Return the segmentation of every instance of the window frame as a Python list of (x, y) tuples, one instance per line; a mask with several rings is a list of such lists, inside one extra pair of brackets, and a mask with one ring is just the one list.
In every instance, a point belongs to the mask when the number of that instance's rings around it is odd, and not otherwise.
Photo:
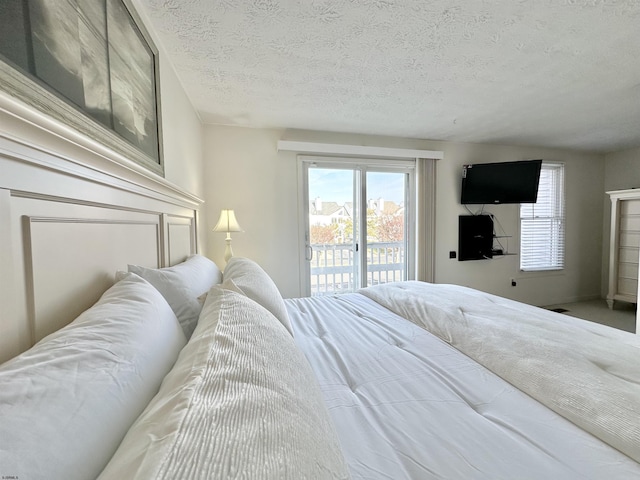
[[(405, 245), (406, 276), (408, 281), (416, 278), (416, 257), (417, 253), (415, 223), (417, 209), (416, 176), (416, 159), (396, 159), (361, 157), (332, 157), (309, 155), (298, 155), (299, 173), (299, 188), (302, 208), (299, 209), (301, 231), (300, 240), (302, 253), (300, 281), (303, 295), (311, 296), (310, 273), (310, 265), (307, 256), (309, 252), (309, 219), (307, 214), (309, 210), (308, 169), (316, 166), (322, 168), (353, 170), (358, 172), (355, 190), (359, 199), (358, 204), (366, 207), (367, 200), (366, 183), (362, 185), (363, 180), (368, 172), (383, 172), (404, 173), (408, 175), (405, 191), (405, 219), (406, 224)], [(367, 277), (366, 262), (360, 260), (357, 265), (359, 277), (358, 281), (363, 281), (365, 286)], [(366, 216), (358, 211), (357, 216), (359, 221), (357, 226), (354, 222), (354, 227), (361, 231), (366, 231)], [(361, 252), (366, 252), (366, 235), (360, 239), (359, 248)]]
[[(526, 272), (547, 271), (559, 271), (565, 268), (566, 219), (565, 178), (565, 164), (560, 162), (543, 162), (540, 178), (541, 182), (538, 193), (538, 201), (534, 204), (519, 204), (520, 245), (520, 271)], [(526, 230), (532, 227), (541, 230), (548, 230), (546, 238), (533, 239), (534, 232), (527, 238)], [(546, 176), (545, 172), (551, 172), (549, 193), (545, 193), (545, 187), (542, 183)], [(545, 235), (544, 231), (538, 231), (537, 235)], [(529, 222), (530, 226), (525, 226), (525, 222)], [(538, 250), (529, 253), (529, 249)], [(536, 205), (540, 206), (536, 212)]]

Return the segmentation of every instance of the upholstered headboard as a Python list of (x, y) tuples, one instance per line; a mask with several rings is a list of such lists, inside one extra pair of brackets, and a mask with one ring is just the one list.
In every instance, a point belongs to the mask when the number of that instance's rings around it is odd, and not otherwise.
[(58, 124), (49, 128), (45, 117), (33, 121), (31, 110), (17, 117), (15, 103), (7, 107), (8, 98), (0, 98), (0, 363), (28, 348), (43, 337), (68, 323), (97, 300), (113, 282), (115, 270), (124, 269), (131, 263), (153, 267), (170, 266), (197, 252), (197, 221), (201, 200), (125, 159), (115, 161), (102, 151), (102, 147), (86, 139), (74, 138), (73, 131), (60, 135)]

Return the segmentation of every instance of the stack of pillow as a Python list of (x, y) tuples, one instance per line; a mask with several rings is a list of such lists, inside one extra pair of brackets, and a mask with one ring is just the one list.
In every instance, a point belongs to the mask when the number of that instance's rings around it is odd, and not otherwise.
[(254, 261), (234, 256), (225, 269), (223, 283), (210, 289), (191, 340), (182, 351), (174, 367), (165, 378), (158, 394), (131, 428), (100, 479), (140, 478), (149, 479), (187, 478), (192, 479), (226, 478), (291, 479), (311, 478), (340, 479), (349, 477), (338, 440), (315, 377), (303, 354), (295, 345), (285, 303), (271, 278)]
[(130, 264), (127, 273), (119, 273), (117, 283), (93, 306), (66, 327), (40, 341), (33, 348), (0, 366), (0, 463), (4, 474), (23, 478), (96, 478), (104, 468), (100, 478), (221, 478), (232, 477), (273, 479), (300, 478), (348, 478), (347, 468), (315, 378), (303, 354), (296, 348), (284, 300), (270, 277), (253, 260), (232, 257), (223, 275), (215, 263), (198, 254), (177, 265), (159, 270)]

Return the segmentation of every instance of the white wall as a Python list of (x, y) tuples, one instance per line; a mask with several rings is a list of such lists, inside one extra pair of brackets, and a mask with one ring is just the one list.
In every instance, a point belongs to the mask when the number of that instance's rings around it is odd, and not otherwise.
[[(436, 271), (436, 280), (440, 283), (454, 283), (473, 287), (492, 293), (536, 305), (546, 305), (596, 297), (600, 295), (602, 234), (601, 234), (604, 161), (601, 156), (549, 149), (445, 143), (443, 147), (445, 159), (438, 163)], [(519, 267), (519, 256), (515, 255), (486, 260), (461, 262), (448, 259), (448, 251), (457, 249), (457, 229), (458, 215), (467, 213), (464, 207), (459, 204), (461, 170), (464, 163), (472, 163), (532, 159), (536, 158), (565, 163), (566, 237), (565, 269), (557, 272), (520, 272)], [(508, 241), (508, 251), (519, 253), (519, 213), (517, 205), (486, 206), (485, 211), (493, 213), (508, 235), (513, 235)], [(516, 279), (517, 287), (511, 287), (511, 278)]]
[[(299, 296), (298, 251), (298, 210), (296, 157), (292, 154), (278, 154), (276, 144), (283, 132), (279, 130), (220, 127), (205, 127), (205, 163), (204, 176), (206, 188), (205, 199), (209, 226), (216, 224), (221, 208), (234, 209), (238, 221), (244, 232), (232, 234), (234, 255), (253, 258), (271, 275), (284, 296)], [(207, 240), (207, 254), (220, 266), (224, 265), (225, 234), (209, 232)]]
[[(286, 297), (299, 296), (299, 245), (297, 165), (295, 152), (277, 152), (276, 143), (280, 139), (376, 146), (414, 148), (444, 151), (444, 159), (437, 162), (436, 243), (436, 282), (461, 284), (530, 303), (542, 305), (595, 297), (600, 295), (604, 173), (604, 157), (551, 149), (492, 146), (356, 135), (213, 126), (205, 126), (205, 199), (209, 207), (207, 214), (209, 225), (216, 221), (220, 208), (233, 208), (245, 232), (233, 235), (234, 254), (250, 257), (261, 263)], [(547, 274), (520, 272), (517, 255), (493, 260), (461, 262), (449, 259), (449, 250), (457, 251), (458, 215), (468, 213), (459, 203), (461, 170), (464, 163), (519, 160), (533, 158), (566, 162), (567, 226), (567, 260), (565, 270), (559, 273)], [(509, 243), (510, 251), (518, 252), (518, 213), (516, 205), (491, 206), (487, 210), (495, 214), (506, 231), (514, 236)], [(210, 233), (207, 244), (211, 258), (223, 264), (224, 235)], [(516, 278), (517, 287), (510, 287), (510, 278)]]
[(619, 152), (609, 154), (605, 156), (605, 173), (604, 186), (606, 191), (615, 190), (620, 190), (634, 188), (640, 188), (640, 148), (636, 148)]
[[(612, 153), (605, 156), (605, 166), (604, 191), (611, 191), (635, 188), (640, 188), (640, 148), (636, 148), (619, 152)], [(603, 194), (604, 215), (603, 216), (603, 245), (602, 268), (602, 286), (601, 295), (606, 297), (608, 282), (608, 274), (610, 222), (611, 217), (610, 213), (611, 203), (608, 195)]]
[(165, 178), (186, 191), (200, 197), (204, 196), (204, 184), (202, 174), (203, 168), (203, 145), (202, 126), (198, 117), (187, 97), (172, 68), (167, 64), (161, 62), (160, 71), (164, 158)]

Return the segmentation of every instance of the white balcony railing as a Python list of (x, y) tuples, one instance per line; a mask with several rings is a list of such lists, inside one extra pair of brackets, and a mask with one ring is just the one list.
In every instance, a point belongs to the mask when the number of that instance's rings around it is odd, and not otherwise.
[[(313, 252), (313, 257), (310, 263), (311, 275), (311, 296), (351, 292), (355, 290), (355, 277), (357, 269), (354, 259), (354, 249), (352, 244), (312, 244)], [(367, 244), (366, 260), (367, 270), (367, 285), (371, 285), (406, 280), (405, 252), (404, 242), (376, 242)]]

